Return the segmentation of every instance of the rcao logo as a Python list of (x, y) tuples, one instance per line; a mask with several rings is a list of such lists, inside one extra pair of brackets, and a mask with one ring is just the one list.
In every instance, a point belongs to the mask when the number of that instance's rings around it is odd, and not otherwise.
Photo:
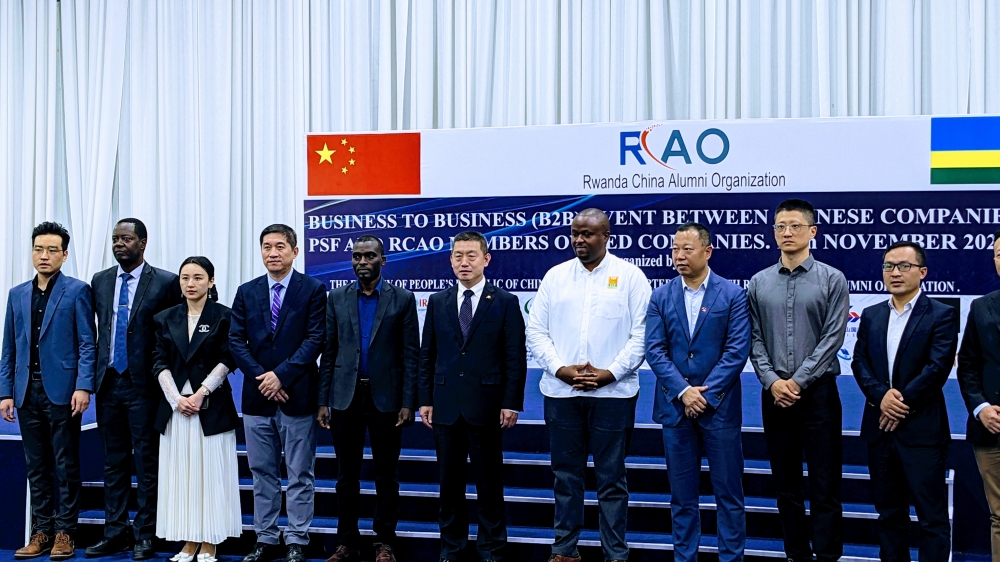
[[(626, 165), (627, 155), (631, 154), (640, 165), (647, 165), (646, 158), (671, 170), (675, 170), (669, 163), (670, 158), (678, 157), (683, 159), (685, 164), (691, 164), (692, 160), (683, 136), (680, 130), (673, 129), (659, 158), (650, 148), (650, 135), (659, 125), (654, 125), (642, 131), (624, 131), (620, 133), (620, 165)], [(696, 153), (702, 162), (712, 165), (721, 163), (728, 155), (730, 145), (728, 137), (722, 130), (715, 128), (710, 128), (703, 131), (699, 136), (695, 144)], [(721, 148), (716, 155), (712, 156), (706, 153), (706, 140), (713, 137), (717, 138), (721, 143)], [(712, 145), (718, 144), (713, 140)]]

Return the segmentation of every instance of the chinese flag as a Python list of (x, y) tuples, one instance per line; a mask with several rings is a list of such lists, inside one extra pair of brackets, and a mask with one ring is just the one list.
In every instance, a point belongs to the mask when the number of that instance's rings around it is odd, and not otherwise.
[(420, 133), (379, 133), (371, 134), (307, 135), (308, 181), (308, 195), (313, 196), (338, 195), (395, 195), (420, 194)]

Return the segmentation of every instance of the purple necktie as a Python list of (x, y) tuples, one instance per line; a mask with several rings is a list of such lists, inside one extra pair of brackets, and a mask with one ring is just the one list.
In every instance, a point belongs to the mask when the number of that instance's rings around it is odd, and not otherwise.
[(463, 336), (463, 340), (467, 340), (473, 316), (472, 309), (472, 298), (475, 292), (471, 290), (464, 290), (464, 299), (460, 308), (459, 317), (460, 326)]
[(281, 305), (281, 297), (280, 295), (283, 287), (280, 283), (273, 286), (274, 295), (272, 300), (271, 309), (271, 325), (272, 333), (275, 332)]

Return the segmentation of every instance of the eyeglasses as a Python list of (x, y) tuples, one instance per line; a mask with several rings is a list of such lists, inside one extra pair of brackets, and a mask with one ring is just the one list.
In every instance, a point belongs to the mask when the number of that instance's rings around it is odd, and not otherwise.
[(882, 270), (885, 272), (892, 272), (894, 268), (898, 268), (900, 272), (904, 273), (909, 272), (911, 268), (915, 267), (919, 268), (923, 267), (923, 266), (906, 262), (895, 264), (887, 262), (882, 264)]
[(809, 228), (815, 225), (809, 224), (810, 225), (796, 224), (787, 225), (783, 224), (774, 224), (773, 227), (774, 231), (780, 234), (781, 233), (785, 232), (786, 229), (790, 229), (792, 233), (796, 233), (800, 232), (804, 228)]

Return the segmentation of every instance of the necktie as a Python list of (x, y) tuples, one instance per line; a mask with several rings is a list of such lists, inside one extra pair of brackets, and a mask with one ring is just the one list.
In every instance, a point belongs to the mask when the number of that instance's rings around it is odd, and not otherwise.
[(122, 279), (118, 302), (115, 324), (114, 357), (113, 367), (119, 374), (124, 372), (128, 367), (127, 344), (127, 329), (129, 321), (129, 298), (128, 282), (132, 277), (130, 273), (123, 273), (120, 277)]
[(272, 334), (276, 329), (277, 323), (281, 305), (281, 297), (280, 295), (283, 287), (280, 283), (273, 286), (274, 295), (272, 300), (271, 309), (271, 326)]
[(467, 339), (473, 316), (472, 309), (472, 298), (475, 293), (471, 290), (464, 290), (464, 299), (460, 308), (459, 317), (460, 327), (463, 335), (463, 339)]

